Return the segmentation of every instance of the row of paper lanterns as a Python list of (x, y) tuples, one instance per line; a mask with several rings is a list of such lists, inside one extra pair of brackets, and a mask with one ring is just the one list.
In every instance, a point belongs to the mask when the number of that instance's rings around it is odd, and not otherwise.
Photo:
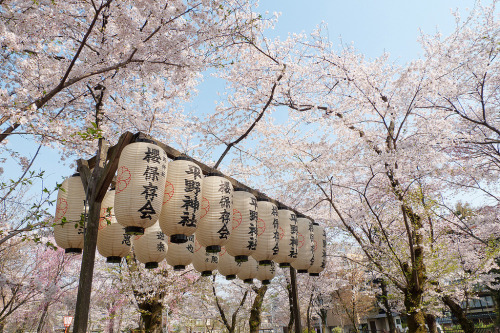
[[(270, 271), (276, 261), (282, 268), (291, 265), (301, 273), (309, 273), (316, 276), (324, 269), (326, 257), (326, 237), (323, 228), (302, 216), (297, 217), (293, 211), (280, 209), (270, 201), (259, 199), (245, 189), (233, 188), (231, 183), (220, 174), (203, 175), (200, 167), (188, 158), (180, 157), (168, 163), (164, 150), (151, 142), (135, 142), (125, 147), (120, 157), (115, 188), (107, 193), (101, 205), (101, 216), (98, 235), (98, 251), (111, 262), (116, 262), (129, 253), (133, 241), (137, 259), (150, 268), (156, 266), (158, 262), (166, 258), (168, 263), (175, 267), (185, 266), (191, 260), (196, 269), (203, 272), (201, 262), (220, 261), (218, 268), (222, 275), (231, 277), (237, 274), (223, 274), (230, 262), (245, 271), (255, 262), (261, 272)], [(57, 244), (68, 252), (81, 252), (83, 245), (83, 229), (80, 221), (85, 210), (85, 193), (80, 177), (77, 173), (63, 182), (57, 198), (55, 225), (55, 237)], [(187, 252), (190, 248), (197, 247), (199, 251), (193, 251), (192, 256)], [(198, 260), (196, 252), (204, 254)]]

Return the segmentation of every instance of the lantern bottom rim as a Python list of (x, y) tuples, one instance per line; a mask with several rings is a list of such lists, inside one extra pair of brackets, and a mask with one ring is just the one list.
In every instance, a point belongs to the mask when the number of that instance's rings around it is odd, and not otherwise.
[(232, 280), (236, 279), (236, 275), (232, 274), (226, 276), (226, 280)]
[(243, 282), (248, 284), (252, 284), (253, 283), (253, 279), (251, 278), (249, 279), (244, 279)]
[(249, 261), (248, 260), (248, 256), (246, 255), (239, 255), (234, 257), (236, 262), (240, 263), (245, 262)]
[(131, 235), (143, 235), (144, 233), (144, 229), (146, 228), (135, 226), (126, 226), (125, 229), (125, 233)]
[(297, 273), (301, 273), (302, 274), (307, 273), (309, 272), (305, 269), (301, 269), (297, 270)]
[(201, 272), (201, 276), (210, 276), (212, 275), (212, 271), (210, 271), (206, 270), (208, 271), (203, 271)]
[(309, 273), (309, 276), (312, 276), (317, 277), (321, 275), (318, 273)]
[(145, 263), (145, 268), (148, 269), (153, 269), (158, 267), (158, 262), (147, 262), (149, 263)]
[(187, 235), (181, 234), (173, 234), (175, 235), (171, 235), (170, 238), (171, 243), (178, 244), (186, 243), (188, 240), (188, 239)]
[(279, 267), (282, 268), (286, 268), (290, 267), (290, 263), (279, 263)]
[(209, 253), (217, 253), (221, 251), (221, 246), (219, 245), (210, 245), (212, 246), (207, 246), (206, 248), (206, 252)]
[(271, 282), (270, 280), (262, 280), (262, 284), (264, 285), (268, 285), (272, 283)]
[(174, 271), (181, 271), (185, 269), (185, 265), (174, 265), (173, 267)]
[(260, 262), (259, 260), (259, 265), (262, 266), (270, 266), (272, 265), (272, 261), (270, 260), (261, 260)]
[(65, 251), (66, 254), (80, 254), (82, 253), (82, 249), (80, 248), (66, 248)]
[(123, 259), (119, 256), (110, 256), (106, 258), (106, 262), (109, 263), (121, 263), (121, 259)]

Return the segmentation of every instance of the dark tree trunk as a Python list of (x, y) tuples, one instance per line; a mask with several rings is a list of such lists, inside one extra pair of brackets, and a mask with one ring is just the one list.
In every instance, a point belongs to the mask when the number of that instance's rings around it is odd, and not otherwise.
[(429, 332), (432, 333), (438, 333), (437, 328), (436, 318), (434, 315), (430, 314), (426, 314), (425, 317), (426, 322), (428, 329)]
[(327, 310), (322, 308), (323, 309), (320, 309), (319, 315), (321, 319), (322, 331), (324, 333), (326, 333), (327, 321)]
[(46, 303), (43, 308), (43, 310), (38, 324), (37, 331), (38, 333), (43, 331), (43, 329), (45, 322), (45, 318), (46, 318), (49, 306), (49, 303)]
[(266, 292), (268, 288), (267, 285), (262, 285), (259, 289), (253, 289), (257, 292), (250, 312), (249, 327), (250, 325), (250, 333), (258, 333), (261, 322), (261, 312), (264, 298)]
[(287, 327), (287, 332), (292, 332), (292, 330), (294, 322), (293, 300), (292, 288), (290, 283), (287, 284), (287, 288), (289, 303), (289, 311), (290, 315), (289, 320)]
[(458, 304), (450, 298), (452, 297), (447, 296), (443, 296), (442, 299), (443, 303), (448, 307), (453, 315), (457, 318), (460, 325), (464, 333), (474, 333), (474, 326), (473, 322), (468, 319), (467, 318), (465, 313), (459, 304)]
[(404, 302), (405, 308), (406, 308), (409, 333), (427, 333), (425, 325), (425, 315), (422, 309), (422, 300), (423, 292), (418, 290), (406, 291), (405, 289)]
[(388, 298), (387, 285), (387, 281), (383, 279), (381, 279), (380, 283), (382, 294), (382, 300), (386, 313), (389, 326), (389, 332), (392, 333), (396, 333), (396, 328), (393, 315), (392, 314), (392, 309), (390, 306)]
[(311, 332), (311, 311), (313, 296), (313, 294), (315, 293), (311, 292), (309, 301), (307, 311), (307, 326), (308, 332)]
[(142, 325), (141, 325), (144, 329), (146, 333), (162, 333), (162, 314), (163, 306), (160, 301), (154, 300), (150, 300), (139, 304), (139, 309), (141, 313), (141, 319)]

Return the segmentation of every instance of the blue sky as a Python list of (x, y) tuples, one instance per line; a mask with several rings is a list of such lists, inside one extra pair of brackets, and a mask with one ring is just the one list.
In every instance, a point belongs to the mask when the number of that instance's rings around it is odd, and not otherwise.
[[(335, 43), (353, 44), (358, 50), (369, 58), (379, 57), (384, 52), (388, 52), (392, 59), (402, 64), (420, 56), (420, 47), (417, 41), (420, 34), (420, 29), (425, 33), (432, 34), (439, 31), (446, 35), (453, 31), (455, 23), (450, 9), (459, 9), (463, 17), (467, 16), (467, 10), (474, 7), (475, 2), (470, 0), (423, 0), (419, 1), (391, 0), (308, 0), (262, 0), (259, 11), (282, 12), (274, 30), (268, 31), (268, 36), (285, 38), (289, 33), (309, 33), (321, 22), (327, 23), (330, 39)], [(69, 176), (74, 170), (58, 162), (58, 153), (45, 148), (42, 158), (37, 161), (35, 168), (47, 170), (48, 178), (43, 185), (51, 187), (64, 176)], [(199, 92), (194, 101), (186, 106), (186, 111), (197, 112), (210, 112), (214, 107), (214, 101), (218, 98), (216, 93), (224, 87), (221, 83), (214, 83), (213, 79), (207, 79), (198, 88)], [(30, 141), (18, 137), (10, 139), (18, 147), (22, 147), (21, 152), (25, 152), (27, 148), (32, 146), (33, 155), (37, 147)], [(4, 165), (7, 177), (13, 171), (14, 165)]]

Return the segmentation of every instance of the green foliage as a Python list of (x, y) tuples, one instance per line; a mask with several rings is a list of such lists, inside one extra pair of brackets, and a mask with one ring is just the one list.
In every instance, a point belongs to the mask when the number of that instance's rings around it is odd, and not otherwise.
[(91, 122), (92, 126), (85, 128), (87, 129), (83, 132), (78, 132), (75, 134), (79, 136), (84, 140), (91, 141), (97, 139), (103, 138), (102, 134), (102, 130), (101, 130), (96, 122)]

